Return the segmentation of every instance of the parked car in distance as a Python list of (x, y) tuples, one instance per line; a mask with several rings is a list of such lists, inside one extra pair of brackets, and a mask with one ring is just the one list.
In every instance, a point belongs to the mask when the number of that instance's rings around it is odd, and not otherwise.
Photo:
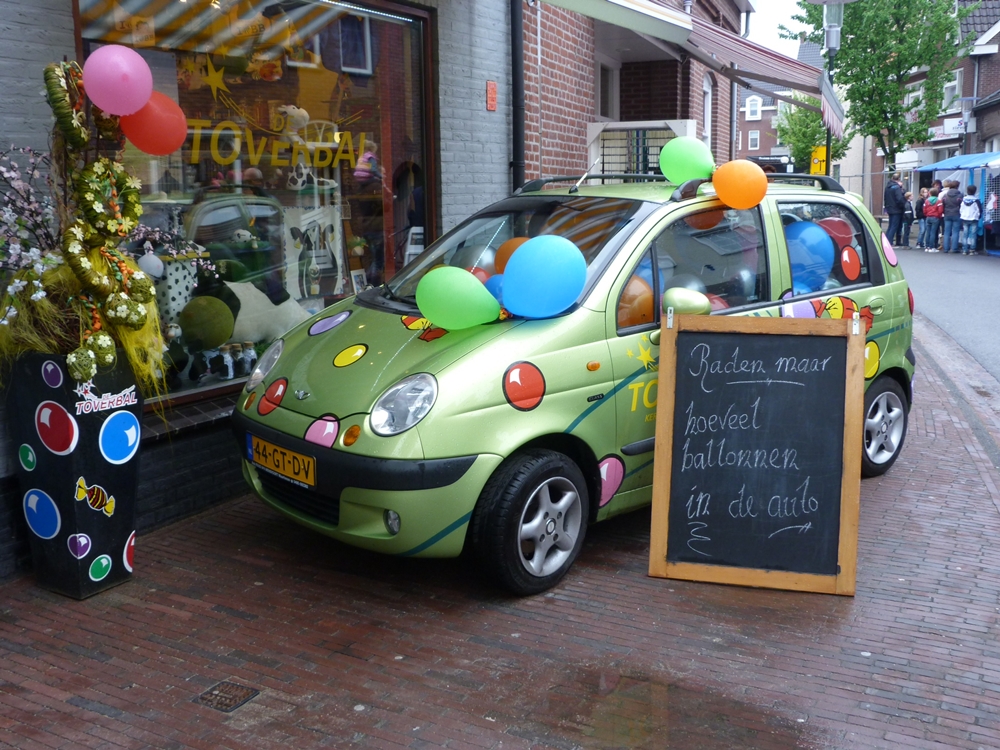
[[(493, 579), (517, 594), (540, 593), (560, 580), (578, 555), (588, 525), (651, 503), (661, 295), (682, 287), (715, 315), (850, 317), (857, 311), (867, 331), (863, 474), (883, 474), (896, 461), (905, 439), (914, 365), (911, 343), (913, 299), (892, 248), (861, 201), (828, 177), (772, 175), (766, 196), (757, 208), (735, 211), (718, 202), (710, 183), (694, 191), (652, 179), (574, 188), (535, 183), (470, 217), (436, 242), (386, 284), (336, 304), (287, 333), (264, 354), (239, 399), (232, 419), (250, 486), (267, 503), (296, 522), (351, 545), (398, 556), (458, 556), (467, 546)], [(574, 305), (562, 315), (542, 320), (510, 319), (448, 332), (423, 319), (414, 301), (419, 280), (440, 264), (493, 271), (496, 250), (506, 239), (556, 233), (576, 243), (587, 262), (586, 284)], [(839, 251), (825, 262), (810, 257), (804, 235), (831, 237)]]

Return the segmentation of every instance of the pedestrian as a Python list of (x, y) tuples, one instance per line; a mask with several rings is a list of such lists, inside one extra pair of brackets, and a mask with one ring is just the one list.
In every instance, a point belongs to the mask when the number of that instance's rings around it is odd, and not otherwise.
[(932, 187), (923, 208), (926, 221), (925, 252), (935, 253), (939, 252), (938, 247), (938, 231), (943, 213), (943, 204), (938, 196), (938, 188)]
[(911, 228), (915, 216), (911, 192), (905, 192), (904, 197), (906, 202), (904, 207), (901, 230), (900, 233), (901, 237), (901, 241), (900, 245), (905, 248), (909, 248), (909, 244)]
[(943, 253), (956, 252), (961, 252), (960, 239), (962, 225), (961, 222), (960, 211), (964, 196), (958, 188), (958, 181), (952, 180), (945, 183), (945, 193), (938, 198), (944, 203), (943, 218)]
[(969, 184), (966, 190), (966, 195), (963, 199), (960, 209), (964, 243), (963, 248), (963, 255), (975, 254), (978, 235), (979, 218), (982, 214), (981, 203), (976, 196), (977, 188), (975, 184)]
[(884, 209), (888, 217), (888, 224), (887, 235), (891, 245), (895, 246), (899, 245), (903, 214), (906, 202), (902, 186), (900, 173), (896, 172), (892, 174), (891, 178), (884, 192)]
[(924, 204), (929, 195), (929, 188), (921, 188), (914, 207), (914, 214), (919, 226), (917, 245), (918, 248), (926, 248), (926, 219), (924, 213)]

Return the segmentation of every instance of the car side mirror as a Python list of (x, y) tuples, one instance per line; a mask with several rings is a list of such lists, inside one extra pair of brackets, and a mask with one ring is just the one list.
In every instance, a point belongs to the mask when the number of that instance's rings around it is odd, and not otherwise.
[(662, 299), (662, 309), (665, 313), (671, 306), (676, 314), (683, 314), (706, 315), (711, 313), (713, 307), (708, 297), (703, 293), (682, 287), (670, 287), (664, 293)]

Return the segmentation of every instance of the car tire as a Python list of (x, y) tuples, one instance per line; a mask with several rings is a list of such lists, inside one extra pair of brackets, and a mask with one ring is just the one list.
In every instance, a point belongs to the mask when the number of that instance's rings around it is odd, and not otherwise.
[(862, 469), (862, 477), (873, 477), (882, 475), (894, 464), (902, 449), (908, 426), (907, 402), (902, 388), (897, 381), (890, 377), (882, 376), (866, 390), (863, 426)]
[(484, 487), (473, 515), (470, 532), (472, 547), (481, 569), (495, 581), (517, 595), (529, 595), (547, 590), (563, 578), (577, 557), (584, 541), (589, 515), (589, 495), (585, 479), (576, 464), (564, 454), (548, 450), (529, 450), (514, 454), (500, 466)]

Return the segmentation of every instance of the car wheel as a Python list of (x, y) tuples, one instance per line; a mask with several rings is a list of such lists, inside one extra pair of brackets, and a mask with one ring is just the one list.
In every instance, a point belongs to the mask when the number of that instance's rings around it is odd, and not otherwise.
[(866, 391), (862, 460), (862, 477), (872, 477), (882, 475), (894, 464), (901, 451), (907, 431), (908, 419), (906, 400), (902, 389), (898, 382), (884, 375), (871, 385)]
[(470, 534), (473, 549), (482, 569), (496, 581), (518, 595), (534, 594), (545, 590), (556, 584), (568, 571), (581, 549), (588, 521), (589, 497), (585, 479), (576, 464), (563, 454), (548, 450), (531, 450), (515, 454), (501, 465), (485, 486), (473, 515)]

